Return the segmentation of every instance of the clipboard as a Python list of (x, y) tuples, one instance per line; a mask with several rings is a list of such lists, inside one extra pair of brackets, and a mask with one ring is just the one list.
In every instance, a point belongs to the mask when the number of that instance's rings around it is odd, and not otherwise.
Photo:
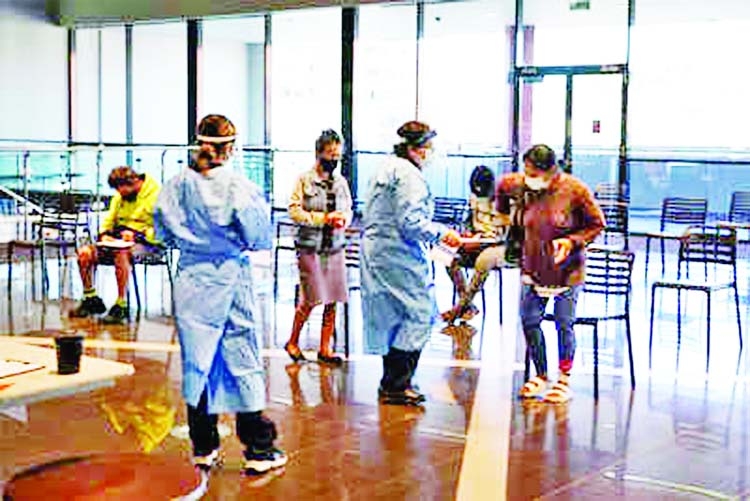
[(96, 242), (96, 246), (99, 247), (119, 249), (127, 249), (133, 247), (136, 243), (132, 241), (118, 240), (111, 240), (109, 241), (100, 241)]

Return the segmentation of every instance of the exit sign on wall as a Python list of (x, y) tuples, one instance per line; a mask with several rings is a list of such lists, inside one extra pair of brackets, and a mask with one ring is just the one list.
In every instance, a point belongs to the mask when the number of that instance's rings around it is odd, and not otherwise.
[(570, 10), (589, 10), (590, 8), (590, 0), (570, 0)]

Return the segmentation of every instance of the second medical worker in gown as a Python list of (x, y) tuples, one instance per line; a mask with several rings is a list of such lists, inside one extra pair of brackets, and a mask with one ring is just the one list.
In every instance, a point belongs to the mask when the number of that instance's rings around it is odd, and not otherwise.
[(411, 383), (422, 350), (430, 336), (437, 312), (427, 247), (441, 240), (456, 247), (460, 242), (459, 235), (454, 231), (432, 221), (434, 206), (423, 171), (432, 152), (432, 138), (437, 134), (425, 124), (413, 120), (399, 128), (398, 134), (402, 141), (394, 147), (394, 156), (386, 161), (369, 182), (363, 216), (362, 259), (362, 299), (364, 322), (365, 351), (383, 356), (383, 376), (380, 383), (379, 396), (381, 402), (402, 405), (418, 405), (426, 398)]
[(233, 149), (236, 134), (234, 125), (223, 115), (209, 115), (200, 122), (197, 132), (198, 149), (191, 164), (165, 185), (158, 202), (155, 217), (157, 233), (163, 241), (176, 245), (181, 252), (174, 290), (176, 324), (180, 340), (183, 374), (182, 391), (186, 404), (195, 465), (208, 470), (219, 461), (218, 413), (236, 412), (237, 435), (245, 448), (242, 470), (250, 474), (261, 474), (285, 465), (288, 457), (273, 445), (277, 435), (274, 423), (261, 414), (267, 401), (264, 367), (260, 352), (260, 327), (253, 300), (252, 272), (248, 251), (271, 248), (270, 212), (260, 189), (240, 173), (226, 165)]

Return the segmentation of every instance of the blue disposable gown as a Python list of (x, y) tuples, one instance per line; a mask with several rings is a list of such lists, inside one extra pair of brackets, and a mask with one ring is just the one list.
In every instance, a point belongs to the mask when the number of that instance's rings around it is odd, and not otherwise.
[(227, 167), (217, 167), (202, 175), (188, 168), (168, 182), (161, 191), (155, 214), (155, 226), (159, 238), (178, 247), (180, 251), (178, 270), (174, 286), (175, 314), (180, 343), (183, 372), (182, 394), (188, 405), (197, 406), (202, 393), (207, 388), (208, 412), (212, 414), (227, 412), (252, 412), (264, 409), (266, 395), (263, 363), (260, 355), (259, 326), (254, 304), (251, 265), (247, 251), (271, 248), (270, 212), (260, 189), (240, 174)]
[(437, 241), (446, 231), (445, 226), (432, 222), (434, 204), (422, 171), (406, 160), (392, 156), (370, 180), (364, 208), (361, 262), (365, 352), (382, 355), (387, 353), (390, 347), (406, 351), (421, 350), (429, 338), (437, 312), (428, 254), (429, 244)]

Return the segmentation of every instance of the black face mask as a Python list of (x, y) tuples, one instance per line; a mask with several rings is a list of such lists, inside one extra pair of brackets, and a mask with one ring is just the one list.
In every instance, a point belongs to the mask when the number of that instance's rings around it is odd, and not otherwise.
[(338, 159), (320, 159), (320, 164), (323, 171), (330, 175), (331, 175), (338, 165)]
[(138, 193), (136, 192), (132, 192), (125, 196), (121, 196), (124, 201), (131, 202), (135, 201), (137, 199)]

